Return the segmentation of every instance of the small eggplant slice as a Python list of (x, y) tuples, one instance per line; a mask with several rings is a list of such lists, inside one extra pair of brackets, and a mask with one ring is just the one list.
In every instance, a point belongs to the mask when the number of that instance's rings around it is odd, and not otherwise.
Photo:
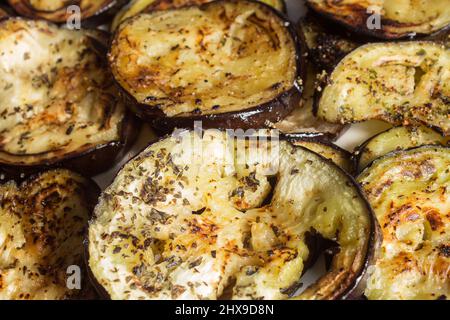
[(375, 265), (370, 267), (365, 296), (370, 299), (449, 299), (450, 293), (450, 148), (439, 146), (423, 146), (407, 150), (393, 152), (375, 161), (370, 167), (366, 168), (358, 178), (375, 212), (382, 229), (383, 241)]
[(79, 0), (75, 1), (69, 0), (8, 0), (9, 3), (19, 15), (35, 19), (43, 19), (60, 24), (70, 20), (75, 12), (71, 10), (71, 7), (75, 6), (79, 8), (81, 16), (80, 16), (83, 26), (90, 25), (99, 25), (105, 22), (106, 18), (115, 14), (128, 0)]
[(295, 31), (290, 23), (274, 9), (260, 2), (231, 0), (210, 2), (199, 6), (194, 6), (139, 15), (122, 23), (115, 35), (109, 55), (110, 67), (125, 97), (137, 114), (157, 127), (168, 128), (192, 127), (195, 120), (203, 121), (203, 128), (215, 127), (222, 128), (254, 128), (263, 127), (266, 121), (276, 122), (288, 114), (299, 102), (301, 90), (301, 59)]
[[(384, 1), (364, 0), (344, 0), (340, 1), (330, 0), (307, 0), (307, 4), (315, 11), (331, 19), (344, 25), (355, 32), (374, 36), (385, 39), (396, 39), (418, 35), (428, 35), (437, 31), (448, 27), (450, 23), (450, 8), (448, 0), (423, 0), (419, 1), (407, 0)], [(380, 25), (376, 26), (376, 21), (370, 21), (377, 18), (377, 13), (380, 20)]]
[(301, 146), (318, 154), (332, 161), (347, 172), (352, 173), (353, 167), (351, 160), (351, 153), (330, 142), (327, 140), (325, 140), (323, 136), (308, 136), (298, 135), (292, 134), (294, 135), (286, 135), (286, 138), (295, 146)]
[[(364, 197), (351, 177), (330, 161), (302, 147), (296, 147), (287, 141), (269, 139), (265, 136), (234, 137), (220, 130), (205, 130), (203, 135), (190, 131), (182, 131), (152, 144), (138, 156), (126, 164), (100, 198), (89, 228), (88, 244), (90, 269), (98, 283), (105, 288), (112, 299), (217, 299), (225, 296), (234, 299), (287, 299), (295, 293), (310, 256), (316, 255), (308, 244), (308, 239), (313, 233), (334, 242), (340, 247), (328, 272), (298, 297), (308, 299), (339, 299), (356, 292), (365, 269), (372, 257), (375, 240), (375, 219)], [(115, 271), (105, 265), (115, 265)]]
[(423, 42), (406, 42), (369, 44), (358, 48), (346, 56), (336, 67), (328, 78), (327, 84), (324, 88), (320, 87), (320, 99), (317, 103), (316, 110), (319, 117), (334, 123), (348, 123), (374, 119), (382, 120), (395, 125), (424, 125), (432, 127), (445, 135), (450, 135), (450, 50), (442, 44)]
[(38, 21), (25, 20), (18, 18), (10, 18), (0, 23), (0, 165), (3, 170), (13, 173), (27, 173), (51, 166), (67, 166), (86, 175), (92, 175), (108, 169), (132, 141), (138, 127), (132, 115), (128, 114), (116, 91), (112, 76), (108, 71), (105, 57), (106, 49), (87, 32), (67, 30), (42, 20)]
[[(88, 279), (84, 260), (83, 237), (86, 231), (88, 222), (100, 191), (97, 185), (92, 181), (65, 169), (58, 169), (41, 173), (18, 184), (12, 181), (0, 185), (0, 300), (35, 300), (80, 299), (95, 298), (96, 294)], [(77, 273), (81, 278), (79, 284), (69, 278)], [(68, 284), (75, 285), (71, 288)]]
[[(205, 3), (213, 1), (211, 0), (132, 0), (129, 4), (125, 6), (118, 12), (113, 21), (111, 26), (111, 30), (116, 30), (120, 23), (127, 19), (136, 15), (140, 13), (149, 13), (155, 11), (174, 9), (194, 5), (199, 5)], [(260, 0), (260, 1), (269, 5), (282, 12), (286, 11), (284, 0)]]
[(423, 145), (445, 145), (449, 140), (449, 138), (444, 137), (437, 132), (429, 128), (422, 126), (417, 127), (395, 127), (376, 135), (368, 140), (358, 147), (354, 154), (354, 160), (357, 172), (361, 172), (366, 167), (376, 159), (396, 150), (404, 150)]
[(308, 55), (308, 59), (320, 70), (332, 71), (339, 61), (345, 56), (356, 48), (367, 42), (345, 31), (338, 25), (333, 24), (316, 15), (309, 12), (301, 21), (299, 24), (299, 30), (307, 48)]
[(273, 124), (269, 124), (269, 127), (277, 129), (286, 134), (301, 134), (322, 135), (334, 140), (344, 131), (345, 125), (332, 123), (320, 119), (313, 114), (313, 107), (316, 82), (318, 81), (318, 73), (312, 63), (307, 62), (306, 64), (307, 74), (304, 86), (304, 91), (298, 106), (295, 107), (293, 111), (282, 120)]

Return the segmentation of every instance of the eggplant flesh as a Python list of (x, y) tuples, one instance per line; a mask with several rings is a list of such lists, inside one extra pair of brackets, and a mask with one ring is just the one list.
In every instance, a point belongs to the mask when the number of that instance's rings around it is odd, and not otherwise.
[(429, 128), (422, 126), (417, 127), (394, 127), (371, 138), (360, 146), (355, 152), (354, 158), (356, 163), (357, 171), (360, 172), (376, 159), (381, 157), (393, 151), (400, 150), (404, 150), (423, 145), (445, 145), (449, 142), (449, 137), (444, 137), (437, 132)]
[[(421, 35), (428, 35), (440, 30), (448, 27), (450, 23), (450, 7), (447, 0), (423, 0), (419, 1), (405, 0), (388, 1), (368, 0), (345, 0), (341, 1), (327, 0), (307, 0), (307, 4), (315, 11), (333, 20), (343, 24), (355, 32), (367, 34), (386, 39), (396, 39), (410, 36)], [(374, 14), (380, 14), (380, 26), (375, 25), (371, 26), (371, 17)]]
[(116, 11), (128, 1), (124, 0), (83, 0), (79, 1), (61, 0), (8, 0), (9, 4), (13, 7), (16, 12), (21, 15), (29, 18), (38, 19), (44, 19), (56, 23), (64, 23), (70, 19), (74, 13), (69, 10), (71, 6), (76, 5), (80, 10), (82, 22), (87, 22), (94, 23), (95, 19), (97, 24), (101, 24), (104, 16)]
[(117, 31), (109, 55), (110, 66), (116, 80), (130, 101), (134, 101), (135, 110), (142, 118), (153, 121), (157, 117), (172, 118), (176, 121), (186, 121), (195, 117), (213, 122), (216, 117), (223, 122), (232, 117), (245, 117), (240, 113), (249, 112), (246, 116), (251, 117), (252, 112), (258, 113), (265, 112), (268, 121), (276, 115), (276, 122), (279, 118), (277, 109), (292, 110), (293, 104), (289, 98), (300, 95), (301, 83), (298, 75), (300, 71), (300, 63), (295, 32), (286, 20), (273, 9), (258, 2), (242, 1), (216, 1), (201, 5), (140, 15), (123, 23)]
[[(64, 169), (59, 169), (42, 173), (19, 184), (12, 181), (0, 185), (0, 300), (43, 300), (96, 298), (95, 291), (87, 279), (87, 272), (84, 262), (83, 237), (86, 230), (88, 221), (100, 191), (95, 183), (79, 175)], [(67, 268), (74, 266), (81, 268), (81, 288), (68, 288), (69, 277), (75, 271)]]
[(449, 116), (450, 108), (450, 50), (442, 44), (427, 41), (415, 42), (380, 43), (365, 45), (356, 49), (346, 56), (336, 67), (328, 78), (327, 86), (318, 88), (318, 100), (316, 106), (316, 111), (319, 117), (328, 121), (338, 123), (348, 123), (374, 119), (382, 120), (395, 125), (423, 125), (434, 128), (445, 135), (450, 135), (450, 120)]
[[(146, 13), (163, 10), (174, 9), (194, 5), (199, 5), (205, 3), (213, 1), (211, 0), (132, 0), (129, 4), (125, 6), (118, 12), (113, 21), (111, 26), (111, 30), (116, 30), (119, 24), (125, 20), (136, 15), (140, 13)], [(260, 1), (269, 5), (280, 11), (285, 12), (285, 4), (283, 0), (260, 0)]]
[[(123, 142), (122, 131), (130, 125), (124, 105), (116, 92), (112, 77), (105, 68), (106, 64), (105, 58), (98, 50), (99, 43), (83, 32), (66, 30), (44, 21), (35, 21), (11, 18), (0, 23), (0, 111), (0, 164), (9, 167), (28, 167), (57, 164), (87, 154), (97, 153), (110, 147), (115, 147), (117, 155)], [(93, 161), (85, 166), (94, 166)]]
[(375, 264), (368, 269), (368, 277), (365, 296), (370, 299), (433, 299), (448, 299), (450, 295), (450, 214), (450, 148), (441, 146), (424, 146), (401, 151), (395, 151), (377, 160), (369, 167), (364, 170), (357, 180), (362, 186), (374, 210), (382, 229), (383, 241)]
[[(316, 233), (339, 244), (341, 249), (334, 258), (331, 269), (321, 278), (296, 298), (309, 299), (335, 299), (344, 297), (357, 287), (371, 254), (374, 232), (371, 210), (353, 180), (333, 163), (302, 147), (295, 147), (284, 139), (275, 144), (268, 140), (260, 139), (256, 145), (253, 139), (235, 138), (222, 131), (206, 130), (202, 137), (191, 131), (183, 131), (152, 144), (133, 160), (126, 164), (100, 198), (89, 228), (89, 266), (97, 282), (104, 287), (112, 299), (219, 299), (228, 291), (231, 299), (287, 299), (295, 293), (309, 256), (314, 254), (306, 242), (307, 234)], [(112, 264), (116, 271), (103, 267)], [(247, 152), (240, 152), (238, 148), (246, 148)], [(278, 171), (272, 165), (279, 162)]]

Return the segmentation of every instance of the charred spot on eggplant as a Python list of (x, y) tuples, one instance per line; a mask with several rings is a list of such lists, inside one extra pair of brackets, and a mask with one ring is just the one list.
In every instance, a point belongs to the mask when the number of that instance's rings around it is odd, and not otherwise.
[[(127, 19), (136, 15), (140, 13), (149, 13), (155, 11), (174, 9), (194, 5), (199, 5), (205, 3), (213, 1), (211, 0), (132, 0), (118, 12), (113, 21), (111, 26), (111, 30), (116, 30), (120, 23)], [(260, 1), (269, 5), (282, 12), (286, 11), (284, 0), (260, 0)]]
[(406, 150), (392, 152), (374, 161), (372, 165), (365, 169), (358, 178), (374, 210), (382, 230), (383, 241), (375, 264), (368, 269), (368, 277), (365, 296), (370, 299), (436, 299), (443, 296), (450, 297), (450, 258), (443, 249), (450, 244), (450, 148), (441, 146), (423, 146)]
[(67, 30), (44, 21), (35, 21), (12, 18), (0, 22), (0, 164), (4, 170), (13, 173), (28, 173), (41, 168), (64, 165), (89, 176), (107, 169), (133, 141), (139, 126), (133, 116), (127, 112), (116, 91), (112, 76), (108, 71), (102, 44), (91, 37), (89, 32)]
[[(236, 299), (285, 299), (291, 297), (312, 257), (316, 256), (316, 245), (310, 246), (310, 236), (316, 234), (336, 242), (341, 250), (334, 256), (331, 269), (296, 298), (309, 299), (339, 299), (360, 291), (365, 268), (373, 255), (372, 249), (375, 242), (375, 221), (370, 208), (351, 177), (330, 161), (302, 147), (296, 147), (285, 140), (275, 142), (262, 136), (258, 140), (233, 137), (222, 131), (206, 130), (201, 136), (191, 131), (178, 132), (151, 145), (133, 160), (126, 164), (100, 198), (89, 228), (89, 265), (95, 278), (113, 299), (217, 299), (224, 296)], [(155, 210), (165, 213), (165, 220), (151, 214)], [(102, 267), (111, 264), (113, 269)], [(151, 202), (146, 195), (150, 192)]]
[(291, 111), (300, 99), (301, 85), (301, 59), (295, 29), (276, 10), (260, 2), (240, 1), (216, 1), (201, 5), (137, 15), (121, 24), (115, 35), (109, 55), (110, 67), (124, 95), (137, 114), (157, 127), (176, 128), (192, 127), (195, 120), (203, 120), (203, 127), (236, 128), (249, 128), (262, 127), (266, 121), (277, 122)]
[(395, 127), (381, 133), (369, 139), (356, 149), (353, 157), (356, 171), (360, 172), (376, 159), (381, 157), (393, 151), (399, 150), (403, 150), (424, 145), (445, 145), (449, 142), (449, 137), (444, 137), (439, 133), (429, 128), (422, 126), (417, 127)]
[[(24, 181), (20, 185), (12, 181), (0, 185), (0, 299), (5, 300), (33, 300), (82, 299), (95, 298), (96, 294), (87, 277), (87, 270), (84, 260), (83, 238), (87, 227), (87, 223), (95, 204), (100, 191), (95, 183), (77, 174), (64, 169), (58, 169), (41, 173)], [(71, 282), (70, 276), (78, 272), (81, 289), (75, 281)], [(74, 284), (70, 289), (67, 284)]]
[(37, 19), (44, 19), (58, 24), (73, 20), (73, 15), (80, 13), (81, 22), (83, 26), (92, 25), (99, 25), (105, 22), (105, 20), (115, 14), (128, 0), (84, 0), (78, 1), (56, 0), (8, 0), (9, 3), (19, 15), (30, 18)]
[(374, 119), (382, 120), (395, 125), (423, 125), (434, 128), (444, 135), (450, 135), (450, 80), (450, 50), (442, 44), (425, 41), (413, 42), (381, 43), (370, 44), (357, 48), (340, 61), (327, 80), (327, 86), (317, 88), (319, 98), (316, 104), (317, 115), (321, 118), (334, 123), (348, 123)]
[(449, 27), (450, 21), (450, 7), (447, 0), (435, 0), (413, 1), (409, 0), (395, 1), (351, 0), (336, 1), (332, 0), (307, 0), (307, 3), (314, 11), (342, 24), (351, 30), (356, 32), (370, 35), (385, 39), (395, 39), (409, 37), (413, 37), (417, 35), (427, 35)]

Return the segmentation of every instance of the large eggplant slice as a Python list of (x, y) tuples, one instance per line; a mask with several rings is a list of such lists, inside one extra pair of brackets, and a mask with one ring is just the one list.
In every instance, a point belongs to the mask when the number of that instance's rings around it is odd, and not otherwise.
[(265, 136), (252, 135), (248, 138), (231, 136), (218, 130), (206, 130), (202, 137), (196, 132), (183, 131), (154, 143), (123, 167), (113, 182), (103, 193), (95, 210), (95, 216), (89, 227), (89, 265), (95, 278), (113, 299), (214, 299), (226, 297), (236, 299), (283, 299), (293, 296), (300, 285), (300, 280), (312, 252), (307, 240), (312, 235), (336, 242), (338, 248), (329, 271), (297, 297), (307, 299), (338, 299), (358, 292), (358, 285), (373, 254), (376, 225), (369, 206), (351, 177), (330, 161), (302, 147), (296, 147), (285, 140), (264, 140)]
[(111, 69), (124, 94), (137, 114), (161, 129), (191, 127), (196, 120), (203, 121), (203, 127), (236, 128), (250, 128), (263, 127), (266, 121), (276, 122), (288, 114), (298, 103), (302, 86), (301, 71), (301, 57), (294, 28), (276, 10), (260, 2), (231, 0), (210, 2), (202, 5), (138, 15), (124, 22), (117, 31), (109, 54)]
[[(0, 185), (0, 300), (17, 299), (67, 299), (94, 298), (96, 294), (87, 276), (87, 272), (84, 261), (83, 238), (86, 231), (88, 220), (94, 207), (100, 191), (94, 182), (77, 174), (64, 169), (58, 169), (42, 173), (27, 180), (18, 185), (13, 181)], [(69, 279), (72, 275), (81, 277), (78, 289), (76, 279)], [(78, 267), (81, 273), (75, 274)]]
[(132, 141), (138, 127), (133, 116), (127, 114), (125, 106), (118, 97), (112, 77), (106, 68), (105, 50), (100, 43), (92, 38), (88, 32), (66, 30), (44, 21), (29, 21), (18, 18), (10, 18), (0, 23), (0, 168), (13, 173), (24, 173), (45, 167), (64, 165), (89, 176), (109, 168)]
[[(115, 17), (111, 26), (111, 30), (116, 30), (119, 24), (125, 20), (136, 15), (140, 13), (147, 13), (155, 11), (165, 10), (179, 8), (192, 5), (199, 5), (205, 3), (213, 1), (211, 0), (132, 0), (129, 4), (125, 6), (119, 11)], [(286, 8), (284, 0), (259, 0), (269, 5), (282, 12), (285, 12)]]
[(370, 299), (449, 299), (450, 293), (450, 148), (437, 146), (424, 146), (404, 151), (393, 152), (377, 160), (361, 174), (358, 178), (376, 214), (382, 229), (384, 239), (375, 265), (370, 268), (365, 295)]
[(395, 127), (376, 135), (369, 139), (356, 149), (354, 156), (354, 160), (357, 172), (361, 172), (366, 167), (376, 159), (389, 153), (396, 150), (404, 150), (423, 145), (445, 145), (449, 139), (449, 138), (444, 137), (437, 132), (429, 128), (422, 126), (417, 127)]
[(346, 56), (335, 68), (328, 79), (328, 83), (324, 88), (320, 87), (321, 96), (316, 106), (318, 116), (331, 122), (340, 123), (347, 123), (375, 119), (383, 120), (396, 125), (423, 124), (436, 129), (445, 135), (450, 135), (450, 49), (441, 44), (425, 42), (418, 42), (378, 43), (365, 45), (356, 49)]
[[(396, 39), (410, 36), (421, 35), (428, 35), (437, 31), (448, 27), (450, 23), (450, 8), (448, 0), (422, 0), (418, 1), (406, 0), (385, 1), (373, 0), (343, 0), (339, 1), (331, 0), (307, 0), (307, 4), (315, 11), (335, 21), (343, 24), (350, 29), (358, 33), (368, 34), (374, 36), (386, 39)], [(369, 17), (375, 13), (380, 15), (380, 27), (370, 24)]]
[(70, 19), (74, 13), (70, 9), (71, 6), (77, 6), (80, 10), (83, 26), (90, 25), (99, 25), (105, 22), (106, 18), (111, 16), (117, 12), (128, 0), (78, 0), (74, 1), (70, 0), (8, 0), (9, 4), (21, 15), (29, 18), (38, 19), (44, 19), (56, 23), (64, 23)]
[(301, 134), (322, 135), (331, 139), (336, 139), (345, 130), (345, 125), (332, 123), (320, 119), (314, 115), (313, 110), (316, 83), (318, 80), (318, 74), (317, 70), (312, 63), (307, 62), (306, 64), (307, 74), (304, 87), (304, 91), (298, 106), (295, 107), (293, 111), (282, 120), (276, 123), (267, 123), (269, 127), (277, 129), (286, 134)]

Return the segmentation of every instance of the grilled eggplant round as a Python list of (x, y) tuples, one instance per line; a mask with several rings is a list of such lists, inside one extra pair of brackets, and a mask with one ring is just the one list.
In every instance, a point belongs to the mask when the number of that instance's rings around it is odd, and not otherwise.
[(383, 232), (383, 242), (375, 265), (369, 268), (369, 275), (365, 295), (370, 299), (449, 299), (450, 293), (450, 148), (435, 146), (423, 146), (403, 151), (393, 152), (377, 160), (361, 174), (358, 178), (376, 214)]
[(72, 10), (72, 7), (76, 6), (79, 10), (81, 21), (84, 27), (88, 25), (99, 25), (105, 22), (110, 17), (114, 15), (128, 0), (79, 0), (75, 1), (65, 0), (8, 0), (9, 4), (14, 8), (16, 12), (25, 17), (36, 19), (44, 19), (56, 23), (64, 23), (70, 20), (77, 12)]
[[(111, 26), (111, 30), (116, 30), (120, 23), (127, 19), (136, 15), (140, 13), (146, 13), (163, 10), (174, 9), (194, 5), (199, 5), (205, 3), (213, 1), (211, 0), (132, 0), (129, 4), (125, 6), (118, 12), (113, 21)], [(282, 12), (286, 11), (284, 0), (258, 0), (269, 5)]]
[(95, 210), (95, 216), (89, 227), (89, 265), (96, 279), (106, 290), (112, 299), (215, 299), (224, 297), (236, 299), (283, 299), (295, 295), (311, 252), (306, 240), (312, 234), (334, 241), (339, 245), (330, 270), (298, 297), (308, 299), (335, 299), (346, 296), (356, 288), (373, 253), (375, 239), (375, 221), (370, 208), (352, 178), (330, 161), (302, 147), (296, 147), (284, 140), (266, 140), (264, 136), (235, 137), (217, 130), (206, 130), (202, 137), (194, 132), (184, 131), (153, 144), (124, 166), (113, 182), (103, 193)]
[(210, 2), (202, 5), (138, 15), (121, 24), (115, 35), (109, 55), (111, 69), (125, 96), (137, 114), (149, 121), (156, 127), (165, 129), (191, 127), (196, 120), (202, 121), (203, 127), (236, 128), (250, 128), (263, 127), (266, 121), (277, 122), (293, 110), (300, 98), (302, 79), (301, 57), (295, 31), (290, 23), (274, 9), (260, 2), (231, 0)]
[(316, 111), (319, 117), (331, 122), (340, 123), (348, 123), (374, 119), (378, 119), (397, 125), (421, 124), (432, 127), (445, 135), (450, 135), (450, 49), (441, 44), (425, 42), (418, 42), (378, 43), (365, 45), (356, 49), (346, 56), (336, 67), (328, 78), (328, 84), (323, 88), (319, 87), (321, 95), (316, 105)]
[(422, 0), (418, 1), (406, 0), (387, 1), (367, 0), (345, 0), (341, 1), (329, 0), (307, 0), (307, 4), (315, 11), (337, 22), (341, 23), (353, 31), (374, 36), (385, 39), (395, 39), (420, 35), (428, 35), (442, 29), (449, 27), (450, 21), (450, 8), (448, 0)]
[(444, 137), (437, 132), (429, 128), (422, 126), (418, 127), (395, 127), (376, 135), (369, 139), (356, 149), (353, 157), (356, 171), (360, 172), (376, 159), (396, 150), (404, 150), (423, 145), (445, 145), (449, 140), (449, 138)]
[(126, 112), (126, 108), (117, 95), (112, 77), (106, 70), (105, 49), (86, 32), (65, 30), (45, 21), (29, 21), (18, 18), (10, 18), (0, 23), (0, 94), (0, 168), (12, 174), (32, 172), (47, 167), (63, 165), (87, 175), (93, 175), (109, 168), (122, 153), (133, 141), (139, 127), (134, 117)]
[(351, 153), (330, 142), (320, 135), (316, 136), (311, 136), (300, 134), (292, 134), (286, 136), (287, 140), (291, 142), (295, 146), (300, 146), (312, 151), (330, 160), (341, 168), (347, 172), (352, 173), (353, 171), (353, 165), (351, 159)]
[(0, 300), (19, 299), (80, 299), (96, 297), (94, 288), (90, 285), (84, 261), (83, 239), (87, 226), (87, 222), (95, 205), (100, 190), (94, 182), (77, 174), (64, 169), (58, 169), (41, 173), (28, 179), (19, 185), (12, 181), (0, 185)]

